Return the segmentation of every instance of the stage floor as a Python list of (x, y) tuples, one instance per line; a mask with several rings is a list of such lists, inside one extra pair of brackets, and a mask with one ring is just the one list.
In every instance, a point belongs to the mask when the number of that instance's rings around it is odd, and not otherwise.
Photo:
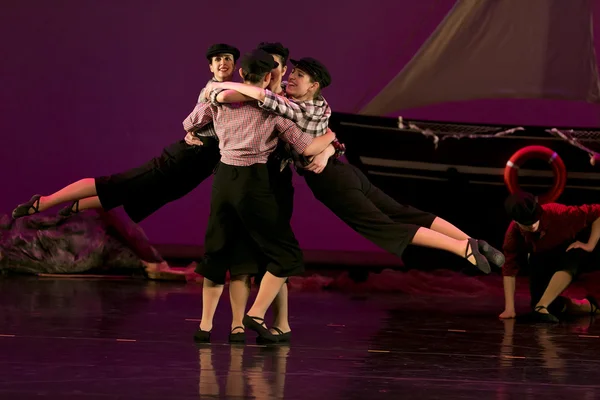
[(200, 398), (373, 399), (529, 399), (546, 397), (553, 399), (591, 399), (599, 396), (600, 330), (590, 317), (555, 326), (537, 325), (496, 319), (503, 303), (499, 295), (460, 297), (363, 293), (338, 293), (320, 290), (291, 292), (290, 301), (293, 335), (291, 346), (257, 346), (252, 334), (244, 347), (227, 344), (230, 316), (227, 288), (219, 308), (211, 345), (196, 346), (192, 339), (201, 311), (201, 285), (124, 279), (43, 279), (18, 277), (0, 280), (0, 399), (58, 398), (63, 399), (196, 399)]

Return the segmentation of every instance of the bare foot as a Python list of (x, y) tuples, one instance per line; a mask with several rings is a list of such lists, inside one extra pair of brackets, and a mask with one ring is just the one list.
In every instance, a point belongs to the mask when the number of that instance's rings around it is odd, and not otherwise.
[(142, 261), (144, 265), (149, 279), (158, 280), (186, 280), (185, 271), (178, 271), (171, 269), (166, 261), (159, 263), (153, 263)]

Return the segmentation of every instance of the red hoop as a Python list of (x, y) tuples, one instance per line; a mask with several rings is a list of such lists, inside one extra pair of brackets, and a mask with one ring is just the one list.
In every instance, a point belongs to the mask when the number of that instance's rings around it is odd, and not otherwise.
[(509, 160), (506, 165), (504, 172), (504, 180), (510, 192), (513, 193), (520, 191), (518, 180), (518, 171), (524, 162), (533, 159), (539, 159), (546, 160), (552, 167), (554, 175), (554, 182), (550, 191), (538, 197), (540, 204), (548, 203), (556, 201), (560, 196), (565, 188), (567, 172), (564, 163), (558, 154), (549, 148), (542, 146), (527, 146), (517, 151)]

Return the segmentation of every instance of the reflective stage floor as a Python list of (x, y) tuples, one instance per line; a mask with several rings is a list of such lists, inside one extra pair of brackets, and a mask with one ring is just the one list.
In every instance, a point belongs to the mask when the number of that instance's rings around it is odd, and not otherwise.
[(588, 317), (554, 326), (537, 325), (512, 320), (504, 323), (496, 317), (502, 310), (502, 298), (496, 295), (454, 297), (395, 294), (358, 294), (323, 291), (291, 291), (290, 307), (293, 336), (291, 345), (258, 346), (250, 333), (245, 346), (227, 344), (231, 313), (226, 289), (216, 318), (212, 345), (197, 346), (192, 340), (201, 312), (201, 285), (122, 279), (44, 279), (20, 278), (0, 279), (0, 399), (196, 399), (200, 398), (373, 399), (535, 399), (592, 399), (600, 396), (598, 373), (600, 366), (600, 328)]

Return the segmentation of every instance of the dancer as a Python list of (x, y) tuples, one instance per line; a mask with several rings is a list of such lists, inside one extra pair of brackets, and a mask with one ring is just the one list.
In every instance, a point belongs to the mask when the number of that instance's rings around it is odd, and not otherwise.
[[(292, 183), (292, 175), (291, 168), (286, 165), (280, 169), (281, 160), (285, 157), (284, 141), (280, 141), (275, 151), (269, 156), (268, 166), (271, 188), (277, 201), (282, 217), (291, 222), (294, 190)], [(229, 291), (232, 310), (232, 329), (229, 336), (229, 342), (245, 342), (245, 332), (242, 322), (251, 286), (249, 275), (237, 275), (231, 277)], [(283, 93), (282, 84), (282, 78), (288, 70), (286, 66), (290, 51), (280, 43), (262, 42), (256, 47), (269, 53), (278, 65), (271, 70), (271, 81), (268, 88), (275, 93)], [(273, 302), (273, 324), (272, 331), (278, 334), (278, 342), (288, 342), (291, 338), (291, 329), (289, 324), (288, 307), (288, 286), (284, 284)], [(209, 305), (193, 338), (198, 342), (210, 342), (210, 335), (204, 333), (212, 331), (214, 312), (208, 311), (213, 308)], [(237, 259), (244, 262), (247, 253), (253, 254), (253, 242), (249, 235), (240, 235), (239, 241), (247, 240), (249, 244), (238, 245), (236, 252)], [(218, 301), (222, 291), (222, 287), (213, 290), (213, 295), (209, 297)], [(255, 283), (259, 285), (264, 272), (264, 268), (261, 274), (255, 276)], [(204, 144), (194, 135), (191, 144), (198, 145)], [(208, 281), (204, 281), (207, 294), (211, 292)], [(197, 272), (202, 273), (201, 267)]]
[[(286, 219), (291, 222), (293, 206), (293, 197), (292, 172), (287, 161), (290, 157), (288, 147), (285, 142), (281, 141), (271, 156), (274, 161), (271, 170), (272, 182), (279, 207)], [(277, 336), (278, 342), (289, 342), (291, 338), (291, 328), (289, 323), (288, 302), (288, 285), (284, 284), (272, 304), (273, 312), (273, 319), (271, 329), (271, 333)], [(281, 79), (287, 70), (286, 66), (290, 51), (280, 43), (274, 43), (262, 42), (256, 47), (269, 53), (279, 65), (272, 70), (272, 79), (268, 89), (276, 94), (285, 95)], [(323, 170), (330, 155), (335, 153), (334, 147), (330, 144), (325, 151), (315, 157), (312, 169), (317, 174)], [(212, 321), (204, 320), (204, 326), (201, 322), (200, 330), (209, 331), (212, 327)], [(255, 283), (260, 284), (264, 271), (255, 277)], [(278, 160), (281, 164), (281, 173), (277, 173), (276, 166)], [(234, 97), (241, 98), (237, 92), (233, 92)], [(327, 108), (327, 114), (331, 115), (331, 110)], [(327, 120), (323, 127), (327, 130)], [(325, 160), (317, 165), (319, 159)], [(249, 286), (248, 286), (246, 299), (249, 294)], [(335, 139), (334, 143), (342, 147)], [(242, 303), (240, 294), (239, 304)], [(241, 97), (245, 100), (250, 98)], [(319, 121), (314, 120), (322, 125)]]
[[(328, 161), (322, 173), (318, 174), (297, 169), (304, 177), (315, 197), (325, 205), (356, 232), (384, 249), (399, 256), (409, 244), (446, 250), (466, 259), (486, 274), (491, 270), (488, 260), (498, 267), (504, 263), (504, 255), (484, 241), (474, 239), (450, 223), (434, 215), (400, 204), (373, 185), (359, 169), (333, 158)], [(331, 83), (330, 73), (322, 63), (312, 57), (291, 61), (294, 66), (286, 87), (287, 98), (278, 96), (267, 90), (229, 82), (209, 84), (205, 92), (213, 104), (226, 101), (242, 100), (247, 97), (258, 100), (261, 107), (295, 121), (302, 130), (317, 137), (325, 132), (331, 111), (320, 91)], [(315, 168), (317, 162), (322, 163), (335, 152), (333, 147), (324, 152), (307, 165), (308, 169)], [(294, 153), (297, 164), (306, 166), (307, 160)], [(338, 153), (343, 152), (343, 146), (338, 146)], [(230, 91), (239, 91), (237, 96)]]
[(516, 276), (521, 267), (529, 266), (531, 305), (534, 317), (541, 322), (558, 322), (560, 314), (596, 314), (599, 305), (591, 295), (581, 300), (560, 295), (581, 272), (592, 268), (599, 263), (597, 245), (600, 238), (600, 205), (567, 206), (556, 203), (540, 205), (533, 194), (525, 192), (510, 195), (505, 202), (506, 213), (512, 220), (506, 232), (503, 249), (507, 260), (502, 269), (505, 297), (505, 310), (500, 315), (500, 319), (512, 318), (516, 316), (514, 300)]
[[(204, 146), (191, 146), (184, 140), (180, 140), (164, 148), (162, 154), (139, 167), (117, 174), (93, 178), (86, 178), (73, 183), (48, 196), (35, 195), (27, 202), (16, 207), (12, 214), (15, 219), (44, 211), (59, 204), (73, 202), (58, 213), (64, 217), (88, 208), (101, 208), (106, 211), (122, 206), (130, 218), (136, 223), (141, 221), (168, 203), (182, 197), (198, 186), (203, 181), (212, 174), (213, 170), (219, 159), (219, 153), (212, 126), (206, 126), (202, 132), (189, 133), (185, 136), (189, 142), (194, 134), (199, 135)], [(234, 67), (240, 53), (238, 49), (226, 44), (214, 44), (207, 50), (206, 55), (213, 76), (209, 82), (230, 81), (233, 76)], [(199, 99), (206, 98), (201, 91)]]
[[(269, 154), (275, 150), (278, 137), (286, 141), (299, 153), (307, 156), (319, 154), (336, 138), (332, 132), (316, 139), (298, 129), (291, 121), (260, 109), (255, 101), (241, 105), (210, 106), (201, 102), (184, 121), (184, 129), (189, 132), (213, 122), (219, 141), (221, 159), (214, 178), (211, 202), (211, 213), (206, 234), (204, 263), (199, 270), (210, 287), (203, 287), (203, 319), (212, 320), (228, 269), (232, 276), (257, 273), (263, 265), (267, 271), (261, 282), (256, 300), (243, 320), (244, 326), (257, 332), (261, 338), (271, 341), (278, 341), (265, 326), (264, 319), (265, 313), (288, 277), (302, 273), (304, 268), (302, 255), (287, 218), (281, 214), (271, 187), (268, 169), (266, 165)], [(266, 88), (271, 81), (271, 70), (279, 64), (265, 50), (257, 49), (243, 57), (240, 73), (245, 85)], [(240, 231), (252, 237), (255, 253), (253, 257), (248, 256), (244, 261), (237, 259), (238, 254), (245, 254), (245, 249), (238, 253), (237, 245), (246, 245), (246, 240), (239, 240)], [(197, 334), (210, 339), (210, 331), (200, 330)]]
[[(18, 205), (11, 214), (15, 219), (38, 213), (64, 202), (72, 203), (59, 211), (58, 215), (66, 217), (87, 209), (100, 208), (106, 211), (122, 206), (132, 221), (138, 223), (168, 203), (182, 197), (194, 189), (211, 174), (220, 157), (214, 135), (212, 126), (208, 126), (202, 131), (195, 134), (204, 135), (200, 139), (204, 145), (201, 147), (188, 144), (194, 134), (189, 133), (184, 140), (180, 140), (164, 148), (162, 154), (139, 167), (121, 173), (95, 178), (85, 178), (71, 184), (48, 196), (34, 195), (28, 202)], [(208, 82), (232, 80), (235, 63), (240, 54), (238, 48), (225, 44), (214, 44), (207, 49), (206, 56), (213, 76)], [(165, 262), (149, 268), (156, 268), (153, 273), (165, 276), (181, 274), (169, 268)], [(205, 97), (202, 90), (198, 99), (203, 101)]]
[[(37, 215), (24, 220), (14, 220), (8, 215), (0, 215), (0, 275), (4, 273), (31, 274), (48, 274), (67, 275), (97, 273), (104, 274), (139, 274), (144, 272), (150, 280), (163, 277), (157, 271), (157, 265), (166, 263), (155, 248), (150, 245), (144, 232), (138, 225), (118, 217), (115, 211), (91, 210), (73, 218)], [(167, 277), (185, 279), (184, 274)]]

